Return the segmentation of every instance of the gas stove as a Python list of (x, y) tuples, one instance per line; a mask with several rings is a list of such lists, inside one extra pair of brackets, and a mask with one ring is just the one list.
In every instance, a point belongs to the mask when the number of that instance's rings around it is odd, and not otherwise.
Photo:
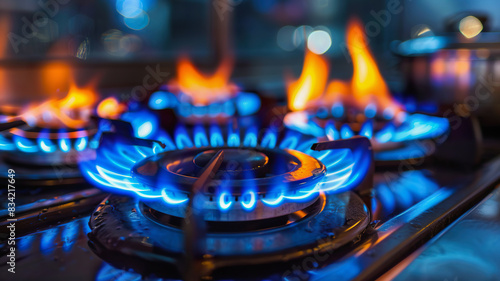
[[(49, 279), (120, 280), (368, 280), (388, 277), (393, 278), (412, 275), (428, 245), (436, 243), (477, 204), (492, 212), (498, 211), (483, 206), (493, 199), (482, 200), (498, 186), (500, 161), (496, 151), (484, 150), (482, 155), (479, 128), (474, 118), (449, 116), (392, 96), (362, 35), (360, 21), (352, 20), (348, 25), (346, 39), (354, 68), (351, 80), (328, 80), (329, 64), (323, 56), (306, 51), (301, 77), (286, 79), (287, 101), (269, 97), (257, 91), (248, 91), (230, 80), (233, 61), (226, 57), (211, 75), (202, 74), (185, 56), (178, 63), (176, 77), (148, 92), (145, 100), (99, 95), (92, 89), (70, 89), (66, 98), (3, 112), (0, 127), (0, 177), (10, 184), (0, 195), (8, 197), (0, 213), (2, 232), (0, 276), (12, 277), (10, 270), (15, 270), (16, 281), (38, 278), (43, 274)], [(467, 256), (453, 257), (448, 262), (467, 262)]]
[[(233, 123), (226, 127), (218, 125), (179, 125), (171, 136), (167, 132), (157, 133), (163, 141), (136, 138), (132, 129), (125, 133), (114, 128), (102, 134), (94, 158), (81, 161), (79, 167), (88, 182), (111, 195), (106, 195), (96, 189), (79, 190), (47, 201), (43, 200), (19, 207), (16, 225), (18, 237), (17, 268), (36, 263), (42, 271), (53, 267), (55, 276), (62, 279), (73, 275), (79, 266), (85, 266), (84, 279), (111, 280), (118, 278), (175, 279), (197, 280), (209, 278), (226, 280), (235, 279), (291, 280), (340, 278), (345, 279), (371, 279), (385, 272), (447, 226), (491, 190), (497, 179), (500, 159), (495, 159), (480, 166), (457, 173), (455, 169), (428, 160), (416, 169), (399, 170), (398, 166), (390, 168), (374, 161), (374, 151), (368, 138), (360, 136), (331, 141), (320, 141), (314, 137), (292, 130), (262, 129)], [(18, 275), (30, 278), (35, 276), (33, 271), (18, 271)], [(112, 126), (122, 127), (122, 122), (109, 120)]]

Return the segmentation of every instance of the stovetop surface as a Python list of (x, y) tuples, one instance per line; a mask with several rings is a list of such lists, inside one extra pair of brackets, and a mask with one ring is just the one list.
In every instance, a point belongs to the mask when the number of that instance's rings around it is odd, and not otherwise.
[[(330, 280), (331, 276), (335, 276), (339, 279), (372, 279), (388, 271), (459, 217), (490, 192), (498, 181), (498, 170), (500, 170), (500, 158), (495, 158), (475, 169), (461, 169), (446, 165), (428, 164), (401, 173), (396, 170), (377, 171), (375, 175), (374, 199), (371, 205), (373, 223), (353, 241), (335, 251), (329, 252), (306, 263), (299, 261), (287, 262), (285, 267), (276, 272), (271, 269), (263, 269), (258, 279), (277, 280), (300, 280), (313, 279)], [(46, 207), (27, 214), (17, 224), (19, 228), (17, 243), (18, 244), (15, 280), (27, 280), (39, 278), (41, 273), (50, 272), (51, 280), (66, 280), (70, 278), (78, 280), (133, 280), (140, 279), (140, 275), (129, 270), (124, 270), (111, 266), (94, 254), (89, 247), (87, 235), (90, 231), (88, 224), (91, 212), (105, 194), (87, 187), (84, 192), (92, 199), (88, 201), (71, 198), (50, 204)], [(444, 245), (462, 243), (453, 233), (460, 230), (467, 224), (479, 224), (478, 231), (468, 230), (466, 237), (475, 236), (496, 237), (499, 231), (493, 222), (498, 217), (492, 202), (498, 198), (497, 190), (490, 199), (451, 226), (445, 234), (431, 241), (423, 252), (417, 250), (418, 255), (410, 264), (408, 268), (399, 273), (398, 278), (410, 277), (421, 272), (420, 268), (433, 259), (428, 257)], [(0, 276), (4, 279), (13, 277), (7, 273), (6, 255), (9, 247), (4, 242), (1, 249), (2, 255)], [(485, 252), (470, 260), (464, 259), (459, 260), (466, 266), (469, 262), (473, 266), (481, 263), (481, 259), (494, 259), (499, 258), (493, 254)], [(213, 277), (227, 279), (228, 272), (219, 273), (215, 269)], [(232, 272), (232, 279), (246, 279), (236, 272)], [(474, 247), (474, 239), (466, 247)], [(155, 276), (149, 276), (153, 281)]]

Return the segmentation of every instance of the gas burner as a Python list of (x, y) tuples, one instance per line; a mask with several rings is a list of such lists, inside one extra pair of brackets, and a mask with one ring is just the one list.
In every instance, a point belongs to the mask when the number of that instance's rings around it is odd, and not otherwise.
[[(369, 220), (368, 209), (356, 194), (344, 191), (356, 189), (362, 193), (372, 187), (373, 173), (372, 154), (369, 139), (362, 137), (320, 143), (314, 138), (290, 131), (284, 133), (284, 138), (280, 139), (276, 129), (263, 130), (259, 140), (256, 127), (236, 127), (231, 124), (228, 129), (213, 125), (208, 132), (203, 125), (192, 128), (179, 127), (172, 140), (164, 131), (162, 141), (138, 139), (118, 133), (103, 133), (95, 160), (82, 163), (81, 167), (90, 181), (114, 193), (120, 192), (136, 195), (132, 198), (113, 195), (99, 207), (90, 222), (92, 240), (96, 253), (111, 262), (133, 260), (140, 268), (129, 263), (125, 265), (150, 273), (167, 264), (176, 264), (182, 251), (183, 229), (185, 240), (192, 236), (191, 227), (207, 229), (207, 250), (218, 267), (244, 265), (249, 257), (254, 259), (253, 264), (263, 263), (262, 254), (269, 254), (265, 261), (278, 262), (286, 255), (288, 260), (311, 254), (317, 250), (318, 245), (326, 241), (325, 248), (335, 249), (350, 241), (365, 228)], [(159, 264), (142, 255), (143, 251), (158, 253), (160, 259), (166, 261)], [(151, 249), (141, 248), (138, 242), (149, 238)], [(174, 237), (164, 242), (165, 235)], [(254, 245), (250, 249), (240, 245)], [(185, 223), (194, 220), (191, 225)]]
[(97, 132), (97, 128), (92, 126), (76, 129), (56, 129), (36, 127), (32, 127), (21, 121), (12, 121), (7, 123), (2, 124), (2, 131), (0, 134), (0, 151), (2, 151), (2, 165), (8, 165), (17, 171), (17, 176), (19, 180), (41, 180), (58, 179), (64, 172), (64, 178), (71, 179), (82, 176), (77, 166), (78, 162), (95, 156), (93, 150), (89, 147), (89, 143)]
[(330, 113), (327, 109), (319, 110), (315, 113), (310, 111), (300, 111), (288, 113), (285, 117), (285, 123), (288, 128), (299, 131), (304, 134), (313, 135), (317, 137), (325, 137), (330, 140), (347, 139), (357, 135), (365, 136), (371, 140), (375, 153), (375, 160), (380, 161), (388, 161), (421, 158), (428, 156), (433, 152), (433, 148), (420, 144), (418, 142), (438, 138), (445, 137), (449, 129), (449, 123), (447, 119), (423, 114), (408, 114), (405, 112), (401, 112), (395, 117), (392, 115), (387, 114), (383, 117), (375, 116), (377, 111), (375, 106), (369, 106), (364, 115), (358, 114), (358, 118), (349, 118), (350, 114), (344, 113), (345, 110), (342, 105), (335, 104)]
[(396, 99), (392, 97), (366, 41), (363, 23), (357, 19), (351, 19), (348, 24), (346, 32), (346, 46), (352, 60), (353, 71), (351, 81), (335, 79), (328, 82), (329, 63), (325, 58), (311, 52), (306, 52), (302, 73), (298, 79), (287, 82), (288, 109), (292, 112), (285, 116), (285, 123), (287, 127), (303, 133), (319, 137), (325, 137), (331, 140), (347, 139), (357, 134), (370, 138), (375, 152), (375, 159), (380, 163), (419, 158), (432, 154), (435, 145), (420, 145), (417, 141), (426, 140), (445, 136), (449, 129), (448, 119), (421, 114), (408, 114), (403, 105)]
[(183, 119), (186, 123), (197, 124), (207, 122), (215, 122), (222, 123), (227, 122), (227, 119), (233, 116), (250, 116), (257, 113), (261, 106), (261, 102), (260, 98), (257, 94), (250, 92), (245, 92), (237, 91), (233, 96), (221, 101), (214, 101), (207, 104), (194, 104), (192, 99), (180, 93), (174, 95), (168, 87), (163, 87), (162, 89), (153, 93), (150, 97), (148, 104), (151, 109), (156, 110), (173, 109), (179, 117)]
[(166, 84), (161, 86), (158, 91), (151, 94), (148, 104), (150, 108), (154, 110), (173, 109), (181, 120), (185, 123), (191, 124), (216, 123), (223, 124), (227, 122), (228, 118), (235, 116), (244, 117), (253, 115), (257, 113), (261, 106), (261, 99), (257, 94), (249, 92), (244, 92), (235, 84), (230, 79), (233, 63), (230, 57), (223, 58), (215, 70), (211, 74), (203, 73), (197, 69), (193, 63), (186, 57), (182, 57), (177, 64), (176, 77), (172, 79)]
[(135, 138), (121, 134), (111, 133), (103, 133), (95, 160), (82, 162), (81, 166), (83, 173), (91, 182), (112, 192), (125, 192), (164, 205), (163, 210), (170, 206), (178, 207), (187, 204), (190, 186), (197, 180), (196, 176), (210, 157), (217, 151), (224, 151), (227, 155), (222, 173), (214, 182), (216, 188), (206, 190), (207, 205), (216, 205), (221, 212), (242, 208), (250, 211), (262, 205), (278, 207), (287, 202), (308, 202), (320, 192), (338, 193), (361, 186), (371, 188), (370, 175), (373, 171), (371, 146), (367, 138), (359, 137), (313, 146), (318, 141), (314, 138), (289, 131), (279, 143), (277, 129), (262, 130), (262, 137), (259, 141), (256, 127), (240, 128), (236, 132), (231, 124), (227, 130), (218, 126), (211, 126), (208, 135), (205, 127), (197, 126), (192, 129), (192, 138), (185, 127), (178, 127), (173, 139), (166, 133), (156, 133), (159, 137), (154, 141)]
[[(9, 151), (14, 151), (18, 157), (20, 152), (29, 154), (34, 153), (48, 153), (39, 155), (44, 156), (50, 155), (50, 157), (40, 157), (40, 161), (36, 161), (36, 157), (33, 157), (28, 160), (19, 158), (15, 161), (28, 161), (32, 164), (47, 165), (46, 161), (53, 163), (55, 159), (51, 157), (60, 157), (65, 153), (69, 153), (73, 151), (82, 152), (88, 148), (89, 140), (97, 133), (97, 128), (65, 129), (48, 129), (23, 125), (9, 130), (1, 136), (2, 150)], [(60, 163), (67, 163), (65, 158), (60, 161)]]

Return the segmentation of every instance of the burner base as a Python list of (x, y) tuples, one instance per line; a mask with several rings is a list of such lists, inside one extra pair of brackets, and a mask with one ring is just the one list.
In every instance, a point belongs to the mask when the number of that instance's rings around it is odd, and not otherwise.
[[(278, 269), (280, 265), (313, 255), (331, 253), (340, 247), (354, 240), (366, 228), (370, 220), (369, 211), (361, 199), (351, 191), (339, 194), (322, 195), (320, 210), (306, 215), (292, 223), (258, 231), (222, 233), (208, 232), (206, 236), (206, 247), (203, 258), (212, 266), (207, 272), (222, 271), (236, 267), (268, 266), (270, 264), (276, 264)], [(89, 235), (91, 247), (97, 255), (118, 267), (131, 268), (144, 275), (154, 274), (156, 276), (173, 278), (178, 277), (177, 265), (183, 261), (183, 233), (179, 228), (159, 224), (147, 218), (140, 202), (133, 198), (111, 195), (98, 208), (93, 214), (89, 223), (92, 231)]]
[[(325, 203), (324, 197), (320, 196), (309, 202), (300, 204), (298, 203), (285, 203), (278, 207), (258, 208), (251, 212), (240, 211), (232, 210), (226, 214), (237, 213), (233, 215), (241, 220), (228, 221), (221, 218), (224, 214), (219, 212), (218, 217), (212, 217), (213, 220), (207, 220), (206, 224), (209, 232), (218, 233), (239, 233), (251, 231), (269, 230), (269, 229), (282, 227), (296, 223), (301, 220), (308, 218), (315, 215), (321, 211)], [(179, 216), (175, 216), (164, 213), (154, 208), (149, 207), (146, 203), (140, 203), (141, 210), (144, 215), (150, 219), (160, 224), (181, 229), (184, 219), (186, 208), (178, 207), (178, 212)], [(266, 212), (270, 213), (265, 218), (261, 215), (259, 220), (256, 215), (252, 215), (253, 212)], [(287, 211), (293, 208), (299, 211), (293, 212)], [(254, 219), (243, 220), (244, 216)], [(302, 209), (296, 209), (301, 205)], [(209, 210), (203, 210), (204, 214)], [(284, 206), (288, 204), (294, 206)]]

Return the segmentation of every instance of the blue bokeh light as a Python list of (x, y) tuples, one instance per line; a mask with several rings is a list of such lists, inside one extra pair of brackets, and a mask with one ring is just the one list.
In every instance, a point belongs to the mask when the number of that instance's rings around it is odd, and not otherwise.
[(161, 91), (157, 91), (152, 94), (150, 98), (148, 103), (150, 108), (156, 110), (161, 110), (174, 107), (177, 105), (178, 101), (175, 95), (169, 92)]
[(146, 110), (141, 110), (137, 111), (133, 111), (127, 112), (122, 115), (122, 119), (131, 123), (132, 127), (133, 127), (135, 136), (141, 138), (149, 138), (153, 136), (158, 126), (158, 119), (155, 114)]
[(131, 29), (136, 30), (141, 30), (147, 27), (149, 23), (149, 17), (147, 13), (143, 11), (141, 11), (138, 16), (132, 17), (125, 17), (124, 20), (125, 25)]
[(261, 100), (255, 93), (242, 92), (238, 94), (238, 95), (235, 99), (236, 106), (238, 113), (242, 116), (246, 116), (254, 114), (260, 109), (261, 105)]

